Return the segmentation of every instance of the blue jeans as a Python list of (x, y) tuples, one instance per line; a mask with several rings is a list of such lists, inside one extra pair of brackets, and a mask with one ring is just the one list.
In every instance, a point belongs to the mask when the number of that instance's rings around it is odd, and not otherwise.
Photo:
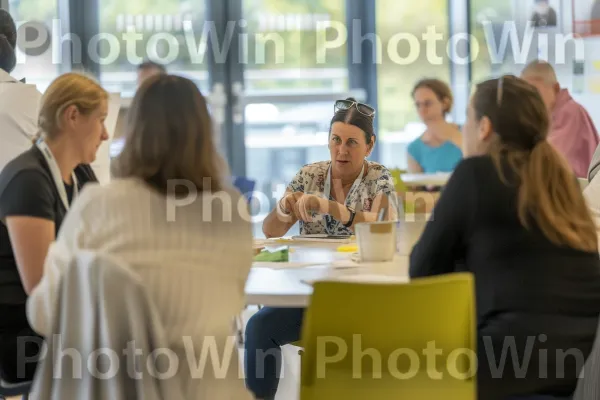
[(262, 399), (273, 399), (277, 391), (281, 369), (281, 346), (300, 340), (301, 327), (304, 313), (304, 308), (277, 308), (265, 307), (252, 316), (246, 325), (245, 338), (245, 367), (246, 385), (255, 397)]

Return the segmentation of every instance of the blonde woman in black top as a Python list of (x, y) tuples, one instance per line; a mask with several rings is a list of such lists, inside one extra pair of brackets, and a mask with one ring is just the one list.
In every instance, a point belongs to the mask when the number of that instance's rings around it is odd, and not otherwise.
[[(49, 246), (55, 240), (67, 212), (86, 183), (98, 180), (89, 165), (95, 160), (97, 149), (108, 136), (104, 123), (107, 114), (108, 94), (100, 85), (88, 77), (73, 72), (56, 78), (46, 91), (42, 99), (39, 116), (39, 128), (42, 138), (28, 150), (16, 157), (5, 166), (0, 175), (0, 377), (10, 382), (31, 379), (36, 365), (17, 358), (21, 351), (17, 345), (19, 338), (36, 336), (28, 324), (25, 307), (28, 296), (40, 281)], [(25, 352), (29, 357), (37, 351), (36, 345), (30, 343)]]
[[(490, 400), (539, 395), (571, 396), (575, 388), (577, 376), (592, 346), (596, 333), (600, 308), (600, 263), (596, 230), (575, 177), (564, 160), (546, 140), (550, 120), (543, 102), (535, 87), (512, 75), (479, 84), (469, 106), (467, 122), (464, 128), (464, 150), (467, 158), (460, 163), (448, 182), (420, 239), (413, 249), (410, 260), (410, 276), (414, 278), (449, 273), (463, 268), (475, 275), (478, 325), (478, 388), (482, 399)], [(508, 346), (512, 346), (518, 355), (515, 359)]]

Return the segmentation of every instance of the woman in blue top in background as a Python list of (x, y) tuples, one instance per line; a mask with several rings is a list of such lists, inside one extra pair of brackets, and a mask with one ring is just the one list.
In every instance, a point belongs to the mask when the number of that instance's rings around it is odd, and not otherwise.
[(462, 157), (462, 140), (460, 131), (456, 125), (447, 122), (445, 118), (452, 108), (453, 100), (451, 91), (447, 84), (437, 79), (425, 79), (418, 82), (415, 86), (412, 93), (419, 116), (426, 126), (424, 134), (409, 144), (408, 149), (408, 168), (410, 173), (423, 173), (452, 172)]

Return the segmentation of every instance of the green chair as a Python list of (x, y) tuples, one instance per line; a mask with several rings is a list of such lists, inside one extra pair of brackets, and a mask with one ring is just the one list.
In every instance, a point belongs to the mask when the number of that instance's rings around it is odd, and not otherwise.
[(300, 400), (351, 399), (476, 400), (476, 335), (473, 276), (467, 272), (448, 275), (418, 279), (406, 284), (357, 283), (328, 281), (317, 282), (304, 320), (301, 342), (304, 349), (301, 365)]

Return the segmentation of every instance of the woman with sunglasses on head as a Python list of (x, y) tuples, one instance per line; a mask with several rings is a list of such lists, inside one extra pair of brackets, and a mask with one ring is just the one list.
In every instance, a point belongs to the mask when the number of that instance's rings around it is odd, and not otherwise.
[(447, 114), (451, 111), (453, 103), (452, 92), (446, 83), (436, 79), (425, 79), (418, 82), (414, 87), (412, 94), (419, 116), (426, 126), (426, 132), (408, 145), (408, 168), (410, 173), (424, 173), (451, 172), (462, 158), (462, 141), (461, 134), (456, 125), (446, 121)]
[[(304, 166), (289, 184), (284, 195), (263, 223), (263, 231), (267, 238), (284, 236), (295, 223), (299, 221), (301, 234), (352, 235), (355, 223), (376, 220), (379, 209), (383, 207), (387, 209), (388, 195), (394, 193), (394, 185), (390, 173), (384, 166), (366, 159), (372, 152), (376, 139), (373, 122), (375, 113), (373, 108), (350, 98), (335, 102), (335, 112), (330, 125), (329, 142), (330, 160), (318, 162)], [(395, 213), (386, 213), (388, 218), (393, 218)]]
[(469, 106), (464, 130), (466, 158), (455, 169), (434, 209), (435, 218), (429, 221), (410, 258), (410, 277), (416, 278), (466, 270), (474, 273), (478, 332), (478, 387), (480, 398), (488, 400), (506, 400), (513, 396), (553, 395), (559, 397), (571, 396), (575, 388), (579, 371), (591, 349), (597, 329), (600, 306), (600, 263), (596, 230), (576, 179), (568, 165), (547, 140), (549, 117), (542, 98), (534, 87), (519, 78), (507, 76), (479, 84)]
[[(375, 109), (351, 99), (337, 101), (330, 128), (329, 145), (331, 160), (314, 163), (303, 167), (289, 185), (285, 194), (263, 224), (263, 231), (267, 237), (283, 236), (299, 220), (301, 234), (317, 234), (350, 235), (356, 222), (376, 221), (380, 208), (386, 208), (385, 218), (392, 220), (397, 216), (392, 206), (388, 211), (388, 197), (396, 193), (390, 172), (380, 164), (365, 160), (375, 145), (373, 122)], [(281, 362), (281, 346), (299, 340), (304, 308), (278, 308), (264, 307), (249, 320), (246, 329), (246, 375), (247, 385), (257, 399), (273, 399), (277, 391)]]

